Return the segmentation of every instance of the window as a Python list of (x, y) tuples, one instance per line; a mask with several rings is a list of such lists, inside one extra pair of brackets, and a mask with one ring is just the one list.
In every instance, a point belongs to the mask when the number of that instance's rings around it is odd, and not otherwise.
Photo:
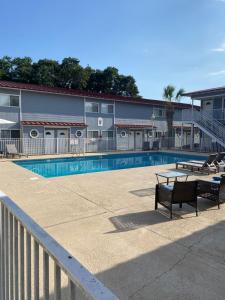
[(88, 131), (88, 138), (98, 138), (99, 136), (99, 131)]
[(121, 137), (126, 137), (127, 134), (126, 131), (121, 131), (121, 135), (120, 133)]
[(113, 114), (114, 112), (114, 105), (112, 104), (102, 104), (101, 107), (101, 112), (105, 114)]
[(1, 135), (0, 135), (2, 139), (6, 138), (7, 139), (11, 139), (9, 138), (15, 139), (20, 138), (20, 130), (1, 130)]
[(114, 136), (114, 132), (111, 130), (107, 131), (102, 131), (102, 138), (107, 138), (112, 139)]
[(33, 138), (37, 138), (39, 135), (39, 131), (36, 129), (32, 129), (30, 132), (30, 137)]
[(99, 105), (98, 103), (90, 102), (86, 102), (85, 104), (85, 108), (86, 112), (94, 113), (98, 113), (99, 111)]
[(18, 107), (19, 105), (19, 96), (12, 95), (0, 94), (0, 106), (5, 106)]
[(10, 106), (13, 106), (18, 107), (19, 105), (19, 96), (17, 96), (11, 95), (10, 98)]
[(77, 138), (82, 137), (82, 135), (83, 135), (81, 130), (77, 130), (75, 134)]
[(16, 139), (20, 138), (20, 130), (11, 130), (11, 138), (15, 138)]
[(165, 113), (165, 109), (158, 108), (154, 108), (153, 110), (153, 114), (154, 114), (156, 118), (164, 118), (166, 114)]
[(5, 139), (6, 138), (7, 139), (8, 138), (9, 140), (10, 136), (10, 130), (1, 130), (1, 138)]

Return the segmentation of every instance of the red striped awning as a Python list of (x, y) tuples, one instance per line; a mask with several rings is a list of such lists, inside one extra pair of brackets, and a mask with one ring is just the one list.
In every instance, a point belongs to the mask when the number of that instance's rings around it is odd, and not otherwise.
[(59, 122), (43, 121), (22, 121), (22, 125), (40, 126), (62, 126), (79, 127), (86, 127), (88, 126), (84, 123), (66, 122)]

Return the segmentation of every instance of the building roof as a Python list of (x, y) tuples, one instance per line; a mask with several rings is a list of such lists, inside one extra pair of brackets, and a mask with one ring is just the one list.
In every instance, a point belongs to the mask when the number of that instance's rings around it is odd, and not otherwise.
[(57, 122), (41, 121), (22, 121), (23, 126), (24, 125), (28, 125), (35, 126), (33, 125), (40, 126), (62, 126), (79, 127), (87, 127), (87, 125), (83, 123), (64, 122)]
[[(6, 81), (0, 80), (0, 88), (17, 89), (27, 91), (39, 92), (56, 94), (65, 95), (78, 96), (90, 98), (96, 98), (114, 101), (127, 102), (133, 103), (144, 104), (149, 105), (164, 106), (164, 101), (160, 100), (148, 99), (137, 97), (128, 97), (116, 95), (99, 93), (65, 88), (54, 87), (50, 87), (41, 85), (24, 83), (10, 81)], [(183, 109), (188, 108), (192, 107), (191, 106), (190, 104), (182, 103), (174, 103), (174, 107)]]
[(213, 95), (216, 95), (225, 94), (225, 86), (220, 87), (201, 90), (194, 91), (182, 94), (184, 95), (182, 96), (186, 96), (194, 98), (201, 99), (201, 97), (205, 97)]

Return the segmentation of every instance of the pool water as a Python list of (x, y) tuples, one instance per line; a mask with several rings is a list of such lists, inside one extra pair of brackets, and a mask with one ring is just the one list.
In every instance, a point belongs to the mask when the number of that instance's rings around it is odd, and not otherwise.
[(15, 161), (16, 164), (29, 170), (37, 174), (47, 178), (70, 175), (79, 174), (98, 172), (113, 170), (133, 168), (151, 166), (161, 165), (173, 163), (180, 161), (195, 160), (204, 160), (206, 157), (199, 156), (182, 154), (159, 152), (143, 152), (141, 153), (128, 153), (118, 154), (100, 155), (79, 157), (61, 158), (48, 159), (34, 160), (23, 160)]

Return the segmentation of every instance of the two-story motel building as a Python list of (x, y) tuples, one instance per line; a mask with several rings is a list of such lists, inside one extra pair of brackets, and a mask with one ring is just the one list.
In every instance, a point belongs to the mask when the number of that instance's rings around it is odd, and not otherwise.
[[(14, 123), (0, 125), (0, 139), (42, 139), (57, 138), (80, 139), (84, 138), (93, 139), (101, 138), (114, 140), (116, 149), (123, 149), (124, 145), (129, 145), (129, 150), (138, 150), (142, 149), (144, 141), (148, 141), (153, 135), (157, 137), (164, 135), (167, 129), (164, 102), (160, 100), (157, 100), (101, 94), (62, 88), (49, 87), (37, 85), (6, 81), (0, 81), (0, 118)], [(190, 109), (191, 105), (180, 103), (175, 103), (174, 126), (178, 128), (181, 126), (183, 109)], [(46, 151), (55, 153), (55, 146), (51, 143)]]

